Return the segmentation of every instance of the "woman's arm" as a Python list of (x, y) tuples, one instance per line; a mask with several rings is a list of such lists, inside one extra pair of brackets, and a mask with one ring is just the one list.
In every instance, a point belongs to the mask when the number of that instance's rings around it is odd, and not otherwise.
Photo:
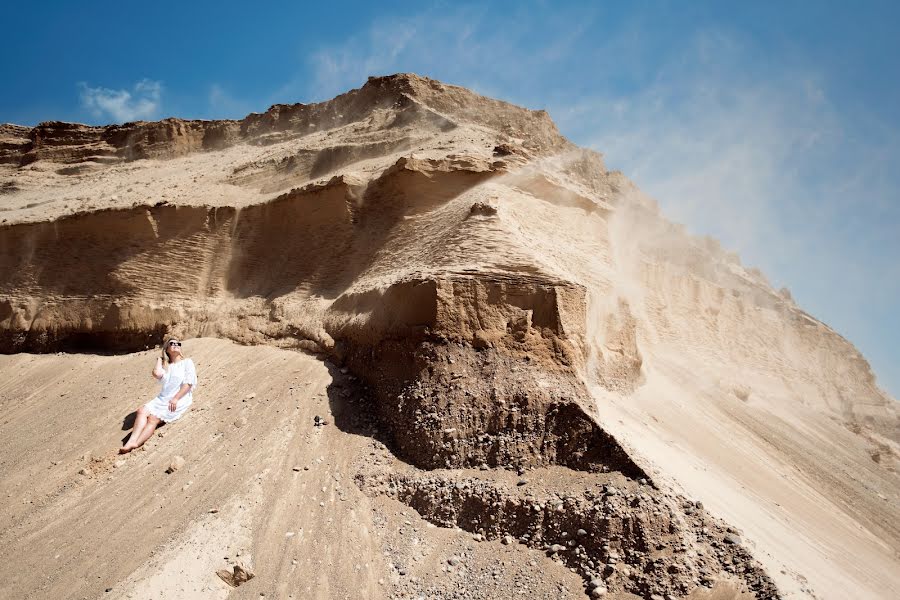
[(162, 367), (162, 361), (161, 357), (157, 357), (157, 360), (154, 368), (152, 372), (152, 376), (157, 379), (161, 379), (165, 375), (165, 371)]
[(178, 391), (169, 402), (168, 407), (170, 411), (174, 412), (177, 408), (177, 404), (180, 399), (189, 392), (191, 388), (190, 384), (185, 383), (180, 386)]

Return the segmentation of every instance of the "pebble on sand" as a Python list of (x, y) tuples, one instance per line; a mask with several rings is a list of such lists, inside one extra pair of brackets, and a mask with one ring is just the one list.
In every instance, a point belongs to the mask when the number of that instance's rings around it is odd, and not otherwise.
[(181, 468), (185, 465), (185, 460), (182, 456), (176, 455), (171, 460), (166, 470), (166, 473), (173, 473)]

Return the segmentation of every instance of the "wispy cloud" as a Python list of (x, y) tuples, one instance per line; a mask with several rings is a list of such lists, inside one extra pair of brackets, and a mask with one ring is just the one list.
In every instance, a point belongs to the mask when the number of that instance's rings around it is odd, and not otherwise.
[(83, 82), (79, 84), (82, 105), (91, 112), (94, 117), (100, 119), (109, 119), (118, 123), (153, 118), (157, 116), (161, 107), (162, 87), (161, 82), (147, 79), (142, 79), (135, 84), (131, 90), (123, 89), (112, 89), (100, 87), (92, 87)]
[(251, 112), (251, 107), (249, 103), (237, 98), (220, 84), (212, 84), (209, 89), (208, 98), (208, 103), (209, 107), (208, 111), (211, 118), (242, 118)]
[(416, 39), (417, 32), (421, 31), (424, 22), (422, 17), (413, 17), (385, 23), (375, 23), (361, 38), (348, 40), (344, 45), (319, 50), (310, 59), (313, 69), (313, 86), (318, 94), (322, 94), (322, 98), (329, 97), (355, 86), (369, 75), (382, 74), (398, 63), (398, 59)]
[[(509, 92), (519, 83), (535, 83), (550, 65), (572, 54), (572, 48), (587, 31), (594, 16), (593, 9), (554, 8), (554, 16), (537, 23), (527, 8), (512, 8), (499, 19), (488, 10), (472, 6), (451, 7), (443, 5), (401, 18), (376, 20), (367, 28), (333, 44), (322, 47), (305, 57), (310, 75), (305, 74), (285, 83), (275, 94), (276, 102), (301, 97), (313, 100), (323, 100), (363, 84), (368, 76), (404, 72), (413, 72), (466, 86), (484, 94), (502, 96), (510, 100), (524, 101), (524, 94), (511, 99)], [(539, 36), (542, 43), (534, 43)]]

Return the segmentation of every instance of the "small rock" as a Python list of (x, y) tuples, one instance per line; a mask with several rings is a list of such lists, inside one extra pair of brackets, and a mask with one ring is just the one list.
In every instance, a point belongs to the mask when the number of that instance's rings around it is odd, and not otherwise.
[(510, 535), (504, 535), (501, 541), (504, 545), (509, 545), (513, 544), (514, 540), (514, 538)]
[(326, 420), (318, 415), (317, 414), (314, 418), (314, 426), (319, 427), (323, 426), (327, 424)]
[(296, 466), (291, 469), (295, 472), (297, 472), (301, 471), (301, 467), (297, 466)]
[(519, 486), (523, 486), (527, 484), (528, 482), (528, 480), (524, 478), (523, 478), (519, 480), (518, 479), (517, 485)]
[(583, 537), (587, 535), (587, 531), (583, 529), (578, 529), (576, 533), (577, 536), (579, 537)]
[(92, 473), (90, 469), (86, 467), (82, 467), (78, 472), (79, 475), (88, 476), (90, 476)]
[(493, 156), (508, 156), (514, 154), (515, 150), (513, 146), (507, 143), (503, 143), (496, 145), (493, 149)]
[(219, 512), (219, 509), (217, 508), (213, 508), (208, 511), (211, 514), (215, 514)]
[(247, 425), (247, 419), (243, 417), (240, 417), (234, 421), (234, 426), (237, 428), (241, 428)]
[(550, 546), (550, 551), (553, 553), (558, 553), (563, 551), (566, 550), (565, 546), (558, 544), (554, 544)]
[(454, 566), (456, 566), (460, 564), (461, 560), (459, 557), (454, 555), (454, 556), (449, 557), (447, 561), (449, 565)]
[(595, 598), (598, 598), (603, 596), (607, 594), (607, 590), (606, 587), (596, 587), (591, 590), (591, 596)]
[(255, 577), (255, 574), (240, 565), (233, 565), (233, 573), (225, 569), (217, 571), (216, 574), (227, 584), (232, 587), (237, 587)]
[(185, 459), (179, 455), (175, 455), (171, 460), (165, 472), (170, 474), (182, 468), (185, 464)]
[(724, 538), (725, 543), (735, 545), (741, 544), (741, 538), (734, 534), (727, 534)]

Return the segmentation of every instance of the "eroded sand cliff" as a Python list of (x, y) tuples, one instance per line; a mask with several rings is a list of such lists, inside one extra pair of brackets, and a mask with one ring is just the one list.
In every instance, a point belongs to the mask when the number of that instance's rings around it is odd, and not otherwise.
[[(28, 597), (128, 596), (343, 597), (577, 597), (598, 588), (618, 597), (884, 597), (900, 594), (897, 412), (857, 349), (711, 240), (689, 236), (619, 173), (606, 171), (601, 156), (564, 140), (546, 113), (530, 111), (415, 75), (394, 75), (316, 105), (280, 105), (238, 121), (166, 121), (96, 127), (60, 123), (0, 128), (0, 305), (0, 387), (3, 481), (0, 590)], [(113, 457), (120, 420), (150, 392), (141, 381), (155, 345), (167, 331), (189, 339), (202, 375), (197, 410), (133, 456)], [(214, 572), (236, 561), (254, 570), (256, 578), (232, 590)], [(164, 463), (175, 452), (188, 458), (185, 469), (167, 476)], [(130, 534), (132, 518), (151, 525), (145, 537)], [(335, 422), (316, 428), (313, 414)]]

